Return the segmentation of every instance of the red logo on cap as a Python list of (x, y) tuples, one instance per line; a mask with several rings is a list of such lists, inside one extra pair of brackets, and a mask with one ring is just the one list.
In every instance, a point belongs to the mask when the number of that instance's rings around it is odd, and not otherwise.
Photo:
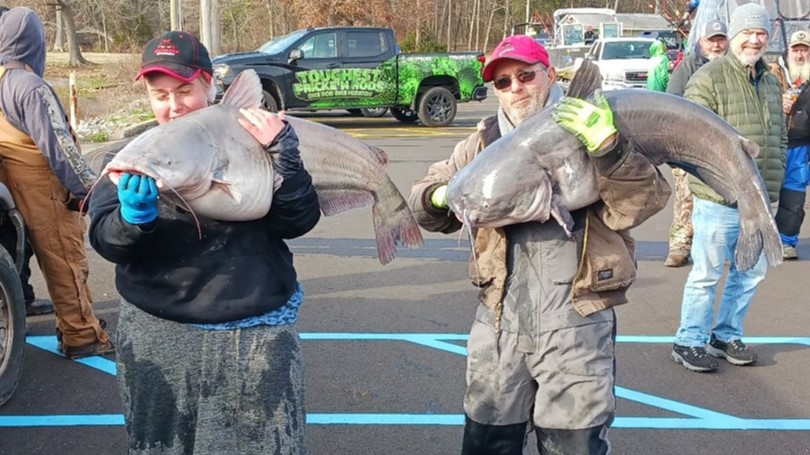
[(160, 43), (156, 47), (154, 51), (154, 55), (159, 56), (157, 55), (175, 56), (179, 54), (180, 52), (176, 45), (173, 43), (171, 39), (162, 39)]
[(514, 50), (512, 43), (506, 42), (508, 43), (504, 43), (500, 50), (498, 54), (499, 57), (510, 52)]

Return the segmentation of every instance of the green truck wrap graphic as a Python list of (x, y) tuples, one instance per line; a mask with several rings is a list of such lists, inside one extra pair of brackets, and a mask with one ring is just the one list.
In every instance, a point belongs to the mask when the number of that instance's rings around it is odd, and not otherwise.
[(381, 96), (386, 88), (383, 72), (380, 68), (352, 68), (350, 69), (336, 69), (303, 71), (296, 73), (296, 81), (293, 85), (293, 91), (296, 97), (309, 101), (351, 98), (376, 98)]
[(477, 52), (401, 54), (391, 29), (372, 27), (325, 27), (305, 29), (269, 41), (256, 52), (223, 55), (214, 59), (215, 83), (220, 93), (224, 92), (237, 74), (243, 69), (252, 68), (260, 75), (264, 90), (264, 107), (270, 110), (302, 110), (345, 109), (370, 115), (382, 115), (388, 109), (397, 120), (409, 123), (418, 121), (427, 126), (446, 126), (454, 120), (457, 102), (480, 101), (487, 97), (481, 74), (484, 54)]

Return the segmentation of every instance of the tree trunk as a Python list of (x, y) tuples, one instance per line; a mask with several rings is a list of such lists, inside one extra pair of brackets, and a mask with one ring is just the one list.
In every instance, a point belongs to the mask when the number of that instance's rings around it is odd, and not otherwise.
[(211, 23), (211, 0), (200, 0), (200, 40), (205, 47), (210, 51), (212, 46)]
[(57, 4), (61, 7), (67, 37), (69, 52), (69, 66), (73, 67), (87, 65), (91, 63), (83, 57), (78, 42), (78, 38), (74, 21), (72, 10), (68, 1), (66, 0), (57, 0)]
[(452, 0), (447, 0), (447, 53), (452, 51), (451, 43), (452, 23)]
[(220, 0), (210, 0), (211, 4), (210, 3), (211, 12), (210, 10), (211, 30), (211, 47), (208, 48), (212, 57), (222, 54), (221, 37), (221, 21)]
[(55, 6), (55, 21), (56, 25), (55, 38), (54, 43), (53, 52), (64, 52), (64, 33), (63, 26), (62, 13), (61, 6), (57, 3)]
[(176, 31), (182, 31), (181, 10), (181, 4), (180, 0), (170, 0), (170, 24), (171, 30)]

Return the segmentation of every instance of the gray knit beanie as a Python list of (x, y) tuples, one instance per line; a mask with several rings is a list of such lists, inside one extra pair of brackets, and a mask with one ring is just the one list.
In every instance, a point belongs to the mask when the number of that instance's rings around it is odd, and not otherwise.
[(729, 38), (732, 39), (743, 30), (750, 29), (764, 29), (770, 37), (771, 31), (771, 26), (769, 14), (764, 7), (756, 3), (746, 3), (735, 8), (732, 13), (729, 21), (728, 34)]

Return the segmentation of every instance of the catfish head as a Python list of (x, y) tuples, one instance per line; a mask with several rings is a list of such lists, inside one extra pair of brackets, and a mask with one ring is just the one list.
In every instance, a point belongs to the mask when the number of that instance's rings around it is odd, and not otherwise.
[(474, 159), (457, 173), (450, 182), (446, 193), (448, 204), (457, 216), (474, 227), (496, 227), (527, 222), (544, 222), (553, 217), (569, 232), (573, 225), (568, 212), (594, 203), (599, 198), (594, 169), (580, 141), (557, 125), (550, 114), (554, 106), (549, 106), (524, 120), (518, 127), (489, 145)]
[(207, 111), (217, 108), (209, 107), (152, 129), (142, 134), (128, 144), (112, 158), (102, 171), (102, 177), (107, 174), (116, 186), (122, 173), (129, 173), (145, 175), (154, 179), (161, 193), (170, 193), (187, 200), (193, 200), (207, 193), (216, 182), (216, 172), (223, 164), (219, 162), (222, 156), (218, 151), (220, 141), (216, 141), (211, 138), (211, 129), (206, 126)]

